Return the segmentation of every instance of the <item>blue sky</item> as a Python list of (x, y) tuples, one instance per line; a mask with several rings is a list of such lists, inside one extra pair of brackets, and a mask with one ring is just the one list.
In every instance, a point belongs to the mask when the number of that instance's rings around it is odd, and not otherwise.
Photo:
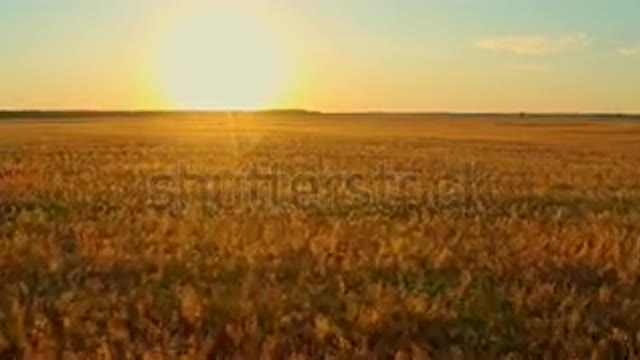
[[(293, 76), (297, 82), (281, 92), (289, 93), (270, 105), (344, 111), (370, 110), (535, 111), (593, 111), (640, 112), (640, 2), (636, 0), (539, 0), (535, 1), (515, 0), (399, 0), (395, 1), (347, 0), (301, 1), (234, 1), (235, 12), (256, 14), (277, 29), (278, 37), (297, 72)], [(202, 3), (206, 3), (206, 11), (216, 12), (229, 7), (230, 1), (110, 0), (0, 0), (0, 107), (35, 108), (130, 108), (169, 107), (154, 73), (155, 47), (160, 45), (175, 13), (203, 11)]]

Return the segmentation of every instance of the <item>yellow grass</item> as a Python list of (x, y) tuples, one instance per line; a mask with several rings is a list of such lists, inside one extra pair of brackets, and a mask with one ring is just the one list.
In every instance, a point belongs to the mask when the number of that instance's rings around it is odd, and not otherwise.
[[(124, 119), (0, 121), (0, 358), (208, 358), (463, 358), (528, 357), (625, 358), (640, 356), (640, 122), (498, 117), (477, 119), (386, 115), (245, 115), (209, 115)], [(238, 177), (250, 171), (276, 174), (277, 183), (223, 182), (218, 195), (241, 194), (242, 200), (222, 206), (211, 199), (210, 176), (222, 173)], [(381, 171), (396, 181), (379, 188)], [(398, 187), (398, 179), (409, 179), (410, 187)]]

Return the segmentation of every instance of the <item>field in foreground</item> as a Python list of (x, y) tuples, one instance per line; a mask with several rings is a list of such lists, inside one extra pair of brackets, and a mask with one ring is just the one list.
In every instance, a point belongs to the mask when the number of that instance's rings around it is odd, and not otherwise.
[(87, 358), (383, 358), (567, 358), (626, 358), (640, 356), (640, 123), (575, 119), (460, 118), (378, 115), (367, 116), (248, 114), (117, 119), (0, 121), (0, 357)]

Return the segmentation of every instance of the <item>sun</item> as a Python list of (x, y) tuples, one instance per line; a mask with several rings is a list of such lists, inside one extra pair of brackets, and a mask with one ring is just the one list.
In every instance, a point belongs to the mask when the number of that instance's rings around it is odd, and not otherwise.
[(255, 16), (230, 12), (205, 12), (201, 14), (191, 15), (176, 24), (168, 31), (162, 44), (158, 58), (158, 74), (161, 90), (172, 107), (191, 109), (218, 109), (251, 110), (273, 106), (274, 101), (283, 93), (287, 80), (287, 68), (283, 52), (267, 24)]

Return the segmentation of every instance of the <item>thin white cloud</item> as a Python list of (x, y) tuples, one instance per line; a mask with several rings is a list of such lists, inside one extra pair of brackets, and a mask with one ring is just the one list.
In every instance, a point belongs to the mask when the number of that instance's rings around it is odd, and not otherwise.
[(619, 48), (618, 52), (619, 54), (623, 56), (631, 57), (632, 56), (636, 56), (640, 55), (640, 45), (636, 46)]
[(536, 35), (511, 35), (487, 37), (479, 39), (474, 42), (474, 46), (479, 49), (497, 52), (504, 52), (522, 55), (538, 56), (562, 52), (569, 50), (583, 48), (588, 46), (593, 41), (589, 35), (582, 33), (568, 35), (555, 37)]
[(510, 67), (515, 71), (533, 73), (547, 73), (553, 71), (553, 69), (551, 66), (543, 64), (517, 64)]

